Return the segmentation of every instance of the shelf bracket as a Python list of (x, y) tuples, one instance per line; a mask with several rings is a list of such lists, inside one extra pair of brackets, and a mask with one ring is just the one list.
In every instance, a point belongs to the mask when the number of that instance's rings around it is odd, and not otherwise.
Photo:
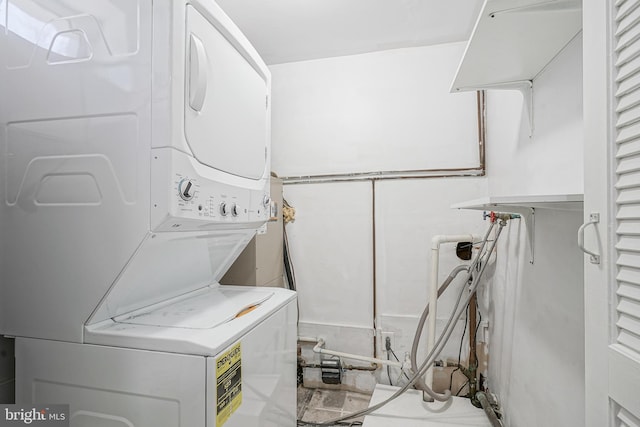
[(519, 214), (524, 221), (526, 230), (529, 249), (529, 263), (533, 266), (535, 259), (535, 208), (531, 207), (495, 205), (490, 208), (496, 211)]
[[(501, 83), (494, 83), (486, 85), (480, 85), (475, 88), (477, 90), (517, 90), (523, 95), (523, 104), (526, 115), (528, 119), (529, 129), (529, 137), (533, 137), (534, 127), (534, 115), (533, 92), (533, 80), (523, 80), (521, 81), (517, 81)], [(469, 88), (458, 88), (457, 91), (466, 90), (472, 90)]]
[(525, 80), (523, 81), (518, 81), (492, 85), (494, 89), (513, 90), (517, 90), (522, 94), (525, 113), (528, 119), (529, 129), (529, 137), (533, 137), (534, 127), (534, 116), (533, 93), (533, 80)]
[(530, 259), (529, 261), (532, 266), (534, 264), (535, 256), (535, 208), (528, 208), (528, 211), (524, 215), (527, 232), (530, 251)]
[(531, 207), (517, 206), (510, 206), (490, 205), (483, 213), (483, 218), (485, 219), (490, 216), (489, 211), (500, 213), (518, 214), (520, 218), (524, 220), (527, 234), (527, 239), (529, 247), (529, 262), (532, 266), (534, 264), (535, 256), (535, 208)]
[(533, 81), (529, 80), (521, 83), (518, 88), (521, 93), (523, 97), (523, 101), (527, 115), (529, 123), (529, 135), (530, 139), (533, 135), (534, 129), (534, 117), (533, 94)]
[[(559, 194), (557, 195), (503, 196), (492, 196), (453, 205), (451, 207), (455, 209), (467, 209), (508, 213), (519, 214), (524, 221), (526, 229), (526, 237), (528, 241), (529, 255), (529, 263), (534, 265), (535, 257), (535, 208), (583, 212), (583, 194)], [(579, 242), (583, 247), (584, 237), (583, 239), (584, 230), (587, 226), (596, 223), (600, 218), (592, 214), (591, 221), (582, 227), (579, 234)]]

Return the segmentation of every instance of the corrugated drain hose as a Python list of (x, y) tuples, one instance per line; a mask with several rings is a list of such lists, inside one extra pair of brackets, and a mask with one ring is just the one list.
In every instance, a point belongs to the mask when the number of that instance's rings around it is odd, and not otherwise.
[[(412, 347), (410, 354), (411, 368), (413, 372), (418, 372), (418, 366), (416, 357), (424, 325), (429, 313), (430, 304), (427, 304), (418, 323), (414, 337)], [(447, 401), (451, 396), (451, 390), (446, 390), (444, 394), (440, 394), (434, 391), (425, 383), (423, 378), (421, 377), (415, 382), (414, 386), (418, 389), (423, 391), (436, 400), (441, 401)], [(468, 271), (469, 266), (465, 264), (455, 267), (439, 288), (437, 294), (439, 298), (458, 274), (463, 271)]]

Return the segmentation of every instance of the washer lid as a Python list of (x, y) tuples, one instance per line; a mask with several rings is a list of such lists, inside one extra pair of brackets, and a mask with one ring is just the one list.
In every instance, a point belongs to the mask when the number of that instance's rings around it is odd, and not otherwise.
[(145, 309), (182, 296), (216, 282), (220, 279), (255, 234), (253, 229), (240, 230), (188, 231), (151, 233), (147, 236), (126, 265), (86, 324), (91, 324), (140, 312)]
[[(215, 284), (156, 306), (116, 319), (108, 319), (99, 323), (85, 326), (84, 343), (145, 350), (211, 356), (216, 355), (241, 339), (246, 339), (252, 330), (261, 335), (270, 331), (280, 336), (282, 330), (284, 340), (295, 339), (297, 318), (295, 305), (296, 293), (287, 289), (277, 288), (259, 288), (244, 286), (222, 286)], [(239, 307), (265, 299), (253, 310), (239, 317), (232, 315)], [(268, 329), (257, 329), (268, 319), (276, 319)], [(210, 328), (205, 325), (219, 324)], [(168, 319), (160, 320), (163, 316)]]
[(185, 137), (190, 149), (198, 161), (222, 171), (243, 177), (257, 180), (263, 177), (268, 155), (269, 131), (268, 127), (269, 117), (268, 97), (270, 88), (270, 78), (267, 71), (261, 70), (262, 61), (249, 46), (243, 46), (240, 41), (225, 37), (224, 28), (216, 28), (221, 24), (209, 21), (190, 4), (187, 8), (186, 37), (186, 53)]
[(219, 286), (190, 294), (189, 296), (176, 302), (145, 309), (123, 316), (114, 319), (116, 323), (154, 326), (189, 329), (210, 329), (240, 317), (273, 296), (273, 291), (257, 289), (246, 289), (241, 290), (227, 289)]

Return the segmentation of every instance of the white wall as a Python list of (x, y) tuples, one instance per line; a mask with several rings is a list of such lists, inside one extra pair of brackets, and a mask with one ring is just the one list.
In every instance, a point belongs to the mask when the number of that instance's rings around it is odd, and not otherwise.
[(281, 176), (289, 176), (378, 171), (390, 171), (477, 166), (478, 161), (475, 93), (449, 94), (449, 86), (464, 48), (463, 42), (436, 46), (394, 50), (358, 55), (284, 64), (272, 66), (272, 138), (273, 142), (272, 157), (273, 169)]
[[(577, 38), (537, 79), (534, 86), (535, 131), (531, 139), (520, 95), (506, 91), (488, 92), (487, 178), (454, 178), (376, 182), (374, 193), (370, 182), (285, 185), (285, 197), (299, 211), (297, 222), (288, 226), (298, 281), (302, 335), (325, 335), (329, 348), (373, 354), (374, 319), (379, 330), (394, 332), (394, 347), (401, 358), (410, 344), (416, 320), (426, 300), (424, 286), (428, 271), (427, 241), (435, 234), (454, 232), (482, 232), (485, 226), (478, 213), (450, 211), (450, 204), (487, 195), (525, 195), (582, 193), (582, 159), (581, 37)], [(508, 425), (522, 427), (545, 425), (581, 425), (584, 418), (582, 270), (582, 257), (574, 241), (582, 213), (538, 209), (535, 228), (536, 262), (529, 265), (527, 231), (522, 220), (511, 222), (500, 243), (495, 264), (489, 270), (480, 295), (480, 311), (489, 322), (487, 337), (490, 347), (489, 386), (503, 404)], [(401, 126), (402, 112), (408, 108), (413, 111), (425, 96), (420, 90), (376, 91), (375, 87), (421, 87), (421, 81), (450, 67), (450, 79), (436, 78), (447, 91), (461, 52), (460, 44), (363, 55), (273, 66), (274, 87), (273, 170), (284, 176), (364, 171), (372, 167), (390, 169), (368, 156), (369, 148), (386, 141), (395, 144), (394, 135), (406, 132), (407, 145), (388, 158), (392, 166), (397, 159), (428, 158), (425, 166), (468, 166), (477, 160), (475, 146), (463, 144), (437, 145), (446, 132), (423, 130), (419, 124)], [(421, 105), (422, 114), (412, 114), (413, 120), (437, 116), (451, 128), (460, 127), (475, 133), (476, 125), (465, 110), (460, 114)], [(368, 61), (395, 62), (399, 53), (415, 57), (403, 63), (412, 73), (366, 73)], [(384, 115), (369, 114), (368, 104), (384, 108), (391, 92), (394, 96), (390, 110), (400, 112), (387, 122)], [(421, 55), (440, 55), (439, 71), (433, 71)], [(442, 276), (457, 262), (448, 252), (442, 257)], [(371, 318), (373, 311), (373, 265), (376, 273), (376, 319)], [(452, 298), (445, 295), (438, 318), (441, 323)], [(355, 100), (358, 92), (370, 95), (377, 92), (379, 98)], [(458, 356), (450, 346), (444, 356)], [(460, 328), (451, 340), (459, 344)], [(369, 90), (362, 90), (358, 82), (365, 81)], [(372, 233), (372, 214), (375, 218), (375, 240)], [(414, 73), (414, 67), (422, 67), (422, 73)], [(371, 257), (375, 241), (376, 258)]]
[(367, 182), (350, 182), (346, 183), (295, 185), (285, 186), (285, 199), (296, 208), (296, 221), (286, 225), (299, 296), (299, 332), (301, 336), (324, 337), (333, 349), (373, 356), (373, 311), (372, 202), (371, 184)]
[[(300, 309), (300, 335), (305, 336), (324, 336), (330, 349), (373, 355), (375, 331), (394, 331), (394, 349), (400, 358), (409, 349), (417, 320), (426, 302), (430, 239), (435, 234), (483, 231), (484, 225), (479, 212), (451, 211), (450, 204), (486, 195), (486, 180), (482, 177), (379, 180), (374, 184), (370, 181), (284, 185), (284, 196), (297, 210), (296, 221), (287, 226), (297, 280)], [(271, 66), (273, 78), (273, 170), (281, 176), (441, 168), (471, 168), (479, 166), (476, 93), (449, 94), (449, 86), (464, 47), (461, 43), (395, 50), (360, 55)], [(441, 277), (445, 276), (456, 263), (452, 245), (443, 251)], [(445, 297), (438, 317), (446, 320), (454, 291)], [(348, 379), (353, 387), (372, 390), (374, 382)], [(451, 357), (457, 357), (460, 331), (449, 351)], [(377, 355), (384, 358), (381, 342), (377, 341)], [(308, 346), (304, 350), (304, 357), (313, 358)], [(374, 308), (374, 267), (376, 276)]]
[[(529, 242), (524, 224), (513, 222), (499, 246), (493, 281), (483, 289), (480, 299), (485, 311), (489, 313), (489, 338), (490, 356), (488, 384), (492, 392), (496, 393), (503, 408), (507, 425), (514, 427), (532, 427), (544, 425), (584, 425), (584, 349), (583, 256), (576, 244), (577, 229), (582, 222), (582, 210), (566, 211), (537, 209), (535, 215), (535, 264), (529, 264)], [(534, 82), (534, 104), (535, 126), (533, 137), (528, 137), (528, 125), (523, 115), (522, 100), (518, 93), (490, 91), (488, 97), (487, 169), (490, 195), (525, 195), (583, 193), (582, 145), (582, 38), (578, 36), (547, 68)]]
[[(488, 224), (482, 220), (482, 211), (452, 210), (450, 206), (461, 201), (477, 199), (487, 193), (487, 183), (485, 179), (475, 178), (448, 178), (404, 181), (393, 180), (376, 183), (376, 206), (377, 292), (377, 326), (381, 331), (394, 333), (395, 351), (400, 355), (410, 351), (417, 322), (428, 300), (428, 289), (431, 260), (431, 238), (438, 234), (476, 234), (483, 235)], [(441, 331), (447, 321), (460, 288), (464, 285), (463, 280), (457, 280), (438, 301), (437, 330)], [(441, 245), (439, 269), (439, 284), (443, 281), (452, 269), (463, 262), (455, 254), (455, 243)], [(442, 354), (442, 358), (457, 359), (464, 319), (460, 319), (459, 325)], [(418, 358), (423, 358), (426, 342), (422, 341)], [(462, 348), (467, 351), (467, 341)]]
[(491, 195), (511, 195), (564, 194), (583, 193), (583, 180), (582, 77), (582, 38), (580, 34), (565, 49), (535, 80), (533, 91), (534, 129), (531, 138), (528, 122), (521, 94), (515, 91), (490, 90), (487, 94), (487, 168)]
[(509, 426), (584, 426), (584, 335), (582, 254), (576, 248), (575, 234), (582, 221), (582, 211), (566, 211), (538, 209), (536, 213), (535, 242), (536, 262), (532, 265), (528, 262), (525, 227), (513, 221), (499, 245), (494, 279), (479, 295), (481, 310), (488, 315), (490, 327), (489, 386), (491, 391), (497, 393)]

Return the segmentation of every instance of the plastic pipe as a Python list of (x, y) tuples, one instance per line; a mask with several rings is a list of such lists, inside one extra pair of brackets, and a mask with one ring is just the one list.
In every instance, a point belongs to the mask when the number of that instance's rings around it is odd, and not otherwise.
[(347, 353), (329, 350), (322, 348), (325, 343), (324, 339), (318, 338), (316, 346), (314, 346), (313, 351), (317, 353), (325, 354), (356, 360), (379, 364), (394, 366), (402, 369), (405, 363), (388, 360), (374, 358), (370, 357)]
[[(429, 311), (429, 305), (427, 304), (422, 313), (415, 332), (410, 354), (411, 369), (414, 373), (418, 371), (417, 354), (420, 340)], [(446, 393), (441, 395), (435, 392), (424, 382), (424, 378), (418, 378), (415, 384), (416, 388), (423, 391), (423, 399), (426, 401), (438, 400), (439, 401), (447, 401), (451, 395)], [(438, 298), (445, 291), (458, 274), (464, 271), (468, 271), (469, 265), (460, 265), (452, 270), (438, 290)]]
[[(431, 249), (432, 253), (431, 258), (431, 271), (429, 285), (429, 313), (427, 321), (428, 322), (427, 351), (427, 355), (433, 348), (435, 343), (436, 331), (438, 288), (439, 249), (442, 243), (464, 242), (466, 241), (471, 242), (478, 241), (482, 238), (478, 235), (468, 234), (463, 234), (459, 235), (437, 235), (432, 238)], [(432, 387), (433, 379), (433, 368), (429, 367), (425, 376), (425, 382), (427, 386)]]

